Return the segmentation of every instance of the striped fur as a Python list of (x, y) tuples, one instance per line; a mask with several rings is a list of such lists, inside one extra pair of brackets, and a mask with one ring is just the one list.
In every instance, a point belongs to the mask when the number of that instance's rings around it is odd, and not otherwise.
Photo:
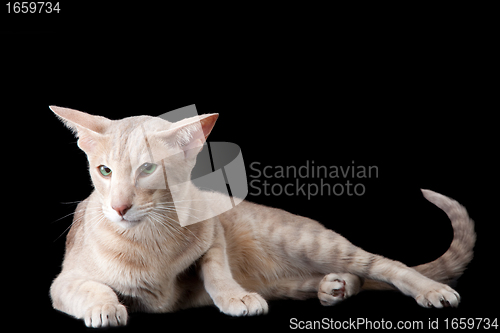
[[(471, 259), (475, 238), (473, 224), (464, 208), (455, 201), (432, 191), (423, 190), (424, 196), (448, 214), (454, 230), (454, 239), (448, 251), (433, 262), (410, 268), (401, 263), (365, 251), (351, 243), (345, 238), (315, 221), (280, 210), (244, 201), (232, 209), (202, 222), (181, 227), (178, 216), (208, 210), (226, 201), (221, 193), (204, 193), (189, 182), (176, 198), (176, 207), (172, 206), (172, 193), (165, 178), (180, 180), (189, 177), (196, 153), (215, 123), (216, 115), (199, 116), (199, 129), (192, 127), (192, 120), (173, 124), (163, 120), (143, 116), (114, 121), (65, 108), (51, 108), (79, 138), (78, 145), (88, 156), (89, 168), (95, 191), (77, 207), (71, 229), (68, 234), (62, 271), (50, 286), (53, 307), (84, 320), (87, 326), (96, 327), (125, 325), (130, 311), (170, 312), (185, 308), (213, 304), (226, 314), (235, 316), (263, 314), (269, 310), (265, 300), (283, 298), (300, 299), (318, 297), (322, 305), (333, 305), (365, 289), (396, 289), (414, 298), (423, 307), (457, 306), (460, 300), (458, 293), (445, 284), (461, 275)], [(146, 183), (164, 182), (165, 188), (139, 187), (135, 177), (143, 161), (150, 162), (151, 153), (162, 149), (170, 150)], [(107, 165), (113, 172), (108, 178), (99, 174), (99, 165)], [(143, 139), (145, 132), (152, 134), (147, 141)], [(171, 157), (180, 152), (184, 158)]]

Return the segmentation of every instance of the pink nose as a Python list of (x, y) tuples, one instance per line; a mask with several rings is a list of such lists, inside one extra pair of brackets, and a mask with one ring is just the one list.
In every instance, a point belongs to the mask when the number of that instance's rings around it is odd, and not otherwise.
[(131, 207), (133, 205), (122, 205), (118, 206), (112, 206), (112, 207), (119, 215), (123, 217), (126, 213)]

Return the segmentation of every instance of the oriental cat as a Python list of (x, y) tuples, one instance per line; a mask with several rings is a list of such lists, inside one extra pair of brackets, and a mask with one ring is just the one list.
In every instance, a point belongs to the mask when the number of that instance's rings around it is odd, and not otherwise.
[(424, 197), (448, 214), (454, 231), (454, 238), (447, 252), (432, 262), (414, 267), (367, 252), (351, 243), (345, 238), (313, 220), (277, 209), (242, 201), (233, 208), (195, 223), (181, 223), (181, 218), (194, 216), (218, 207), (228, 200), (223, 193), (204, 191), (191, 184), (190, 174), (201, 150), (217, 119), (218, 114), (206, 114), (171, 123), (160, 118), (140, 116), (114, 120), (52, 105), (51, 109), (78, 138), (78, 146), (86, 153), (94, 191), (77, 206), (67, 239), (62, 271), (53, 282), (50, 291), (53, 307), (82, 320), (90, 327), (100, 327), (126, 325), (129, 313), (136, 311), (163, 313), (176, 311), (186, 308), (213, 305), (229, 316), (246, 316), (261, 315), (268, 312), (267, 300), (284, 298), (299, 299), (317, 297), (323, 306), (332, 306), (366, 289), (390, 290), (394, 288), (415, 299), (421, 307), (457, 307), (460, 301), (460, 295), (446, 284), (460, 276), (472, 259), (475, 240), (474, 226), (464, 207), (454, 200), (429, 190), (422, 190)]

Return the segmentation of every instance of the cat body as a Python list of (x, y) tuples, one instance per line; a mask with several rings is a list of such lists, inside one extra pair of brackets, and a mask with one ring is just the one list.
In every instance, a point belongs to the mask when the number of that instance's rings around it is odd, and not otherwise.
[(78, 205), (67, 239), (62, 271), (51, 285), (51, 297), (55, 308), (84, 320), (87, 326), (95, 327), (125, 325), (130, 311), (171, 312), (186, 308), (214, 304), (224, 313), (235, 316), (263, 314), (268, 311), (266, 300), (282, 298), (303, 299), (317, 296), (323, 305), (333, 305), (363, 289), (398, 289), (425, 307), (458, 306), (459, 294), (444, 283), (460, 276), (471, 258), (475, 239), (473, 223), (462, 206), (453, 200), (431, 191), (423, 190), (424, 196), (446, 212), (451, 220), (455, 235), (448, 251), (434, 262), (410, 268), (401, 263), (365, 251), (316, 221), (277, 209), (243, 201), (233, 208), (184, 226), (178, 222), (183, 218), (189, 219), (221, 206), (228, 200), (223, 193), (201, 191), (189, 181), (190, 173), (206, 138), (214, 126), (217, 115), (205, 115), (173, 123), (151, 117), (133, 117), (115, 121), (64, 108), (50, 107), (77, 134), (79, 147), (88, 155), (90, 173), (95, 189), (89, 197)]

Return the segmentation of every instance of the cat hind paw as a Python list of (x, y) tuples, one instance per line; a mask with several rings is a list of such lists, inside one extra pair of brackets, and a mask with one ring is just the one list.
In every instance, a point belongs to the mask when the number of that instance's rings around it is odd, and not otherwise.
[(332, 273), (325, 276), (321, 281), (319, 285), (318, 292), (318, 297), (320, 301), (323, 306), (331, 306), (335, 305), (349, 297), (354, 295), (358, 293), (360, 289), (361, 285), (361, 281), (358, 277), (351, 274), (340, 274)]
[(436, 287), (429, 291), (424, 294), (420, 294), (415, 298), (418, 304), (426, 308), (430, 308), (457, 307), (460, 302), (460, 297), (458, 293), (450, 287), (441, 283), (440, 286)]
[(346, 282), (336, 274), (329, 274), (324, 277), (320, 283), (318, 293), (318, 297), (320, 301), (323, 306), (332, 306), (337, 304), (345, 299), (347, 295), (345, 287), (346, 286)]

